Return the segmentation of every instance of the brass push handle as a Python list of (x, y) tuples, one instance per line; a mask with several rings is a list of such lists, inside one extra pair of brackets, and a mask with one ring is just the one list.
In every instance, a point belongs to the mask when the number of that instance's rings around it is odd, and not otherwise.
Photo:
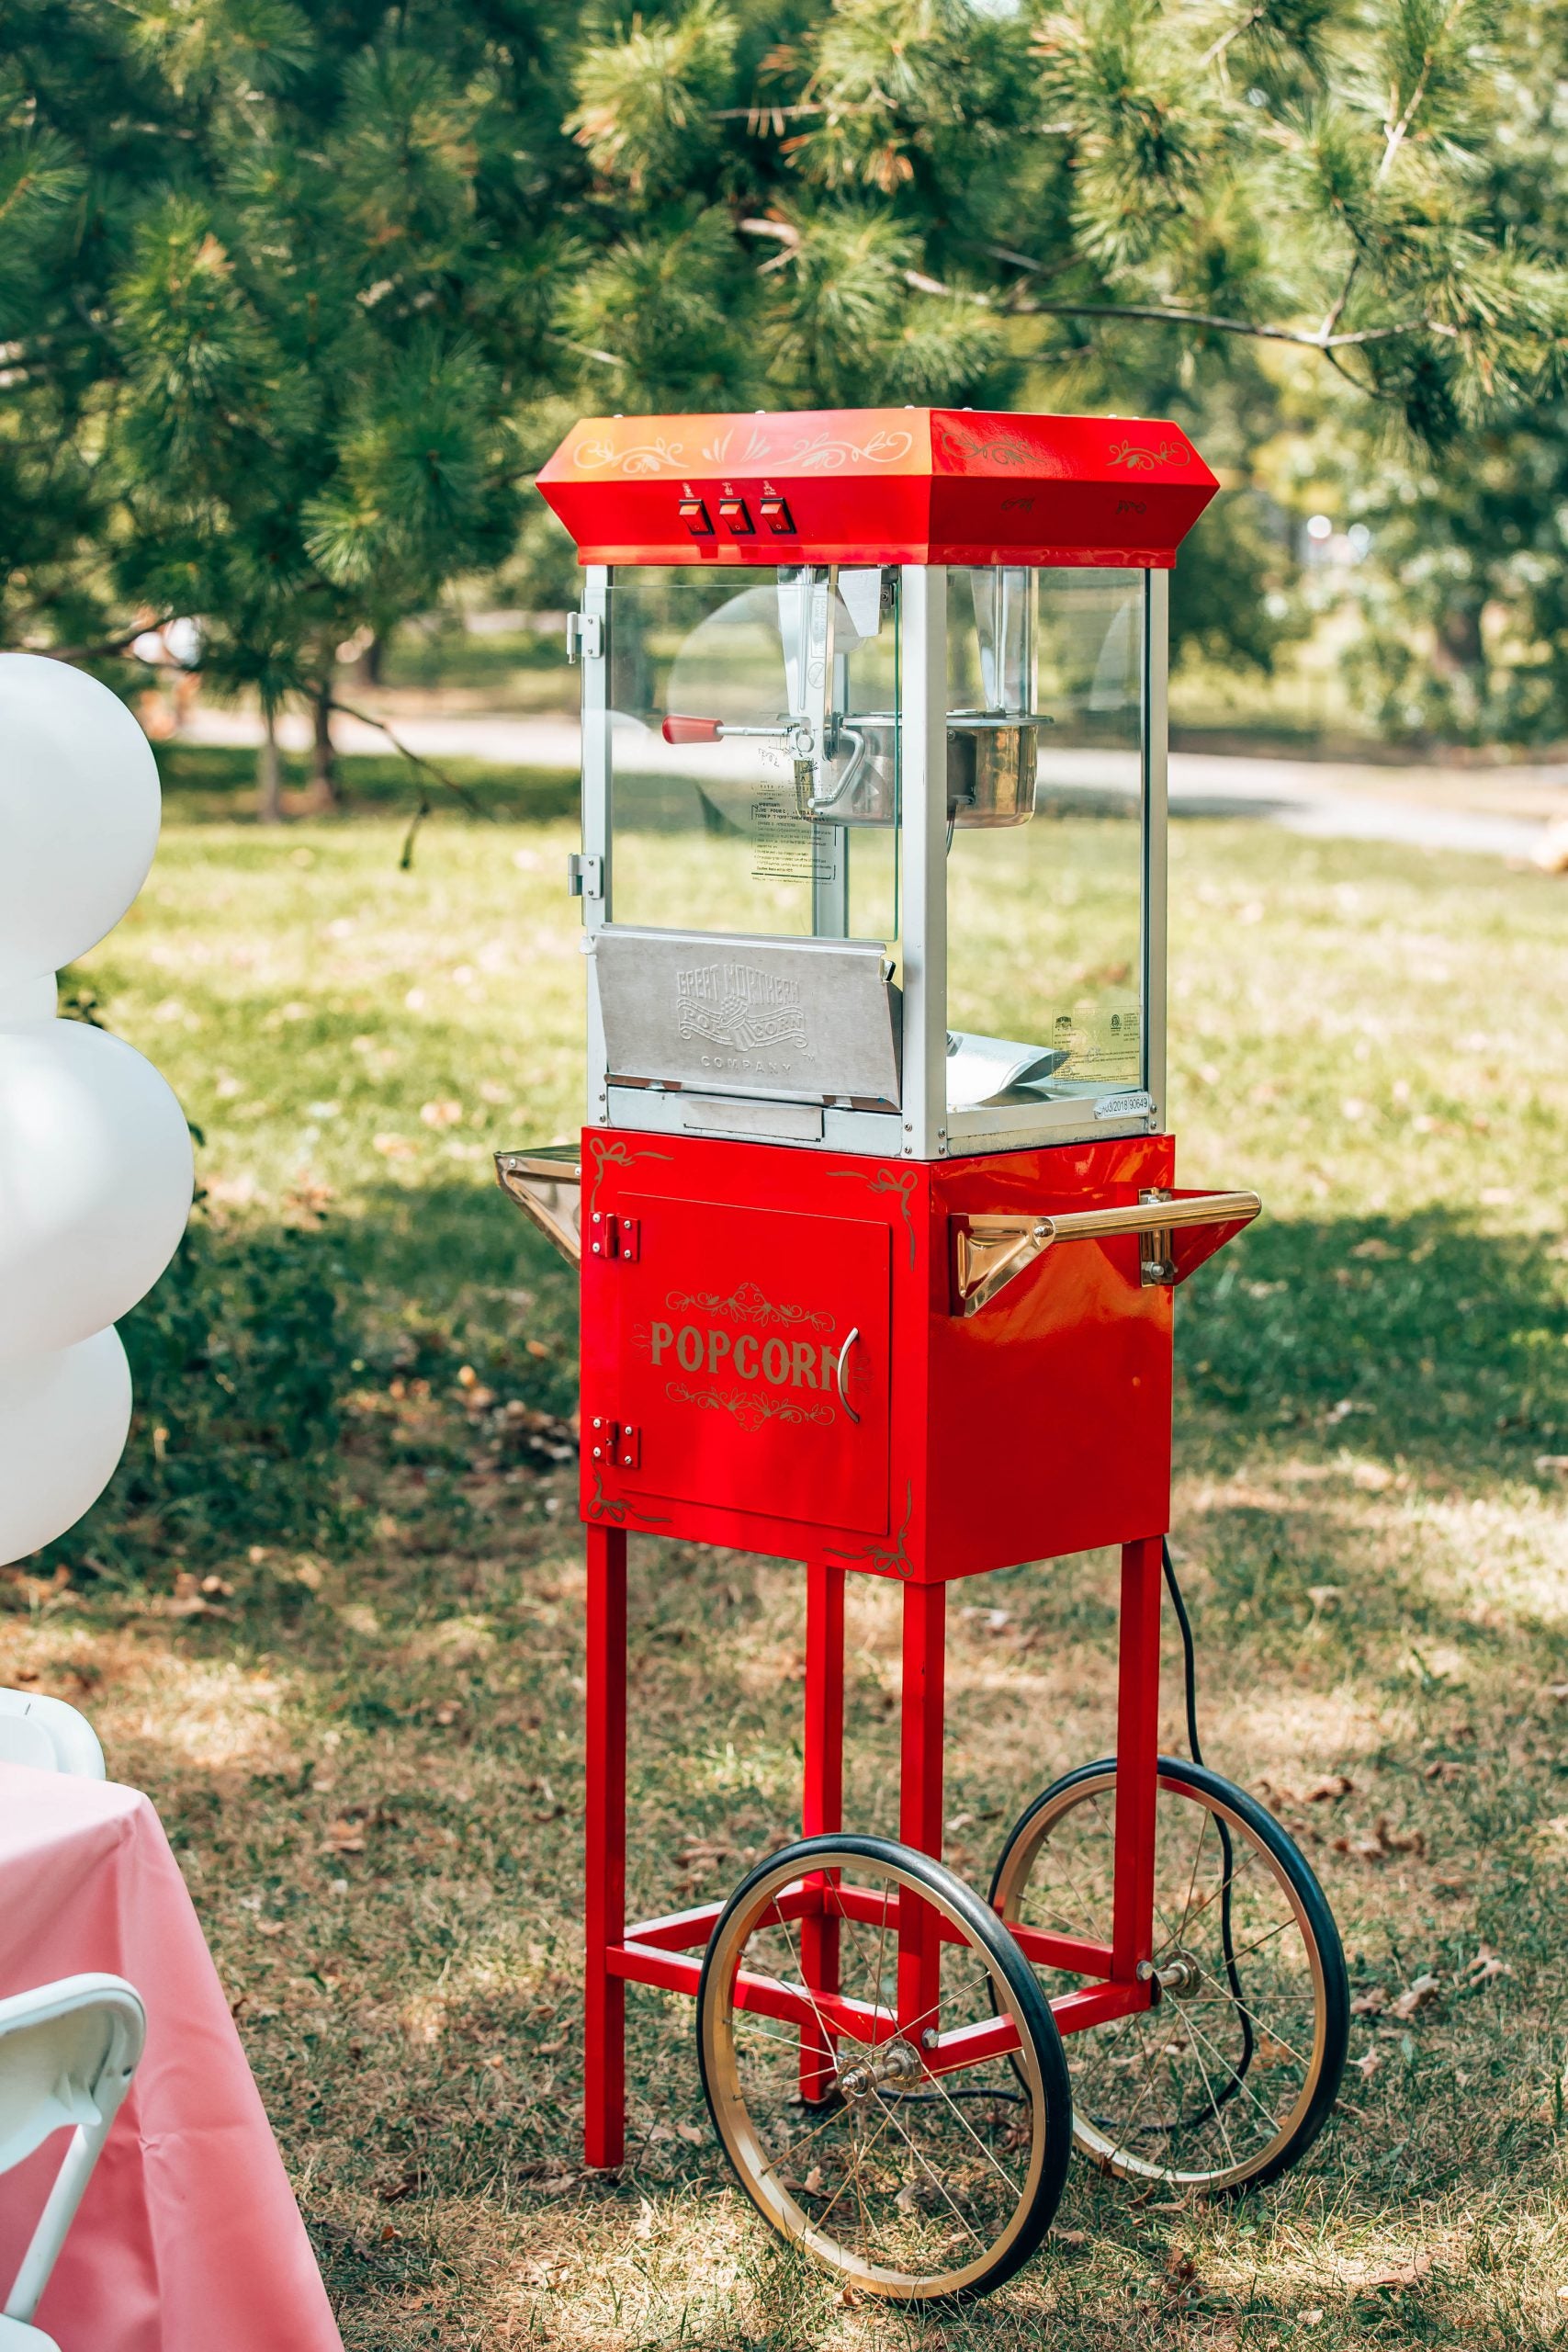
[(1135, 1204), (1047, 1215), (955, 1214), (952, 1218), (953, 1308), (964, 1317), (975, 1314), (1048, 1248), (1060, 1241), (1109, 1238), (1125, 1235), (1146, 1237), (1141, 1253), (1141, 1278), (1145, 1284), (1172, 1285), (1180, 1278), (1167, 1239), (1174, 1229), (1224, 1225), (1242, 1227), (1260, 1214), (1260, 1197), (1248, 1190), (1172, 1197), (1146, 1194)]
[(862, 1418), (850, 1403), (847, 1388), (846, 1372), (850, 1352), (860, 1338), (858, 1327), (852, 1327), (842, 1344), (837, 1362), (837, 1383), (840, 1400), (852, 1422), (858, 1424)]
[[(1248, 1223), (1261, 1212), (1260, 1197), (1251, 1191), (1234, 1191), (1162, 1201), (1148, 1201), (1127, 1206), (1059, 1214), (1035, 1221), (1047, 1228), (1047, 1241), (1100, 1238), (1127, 1233), (1139, 1233), (1226, 1222)], [(985, 1221), (971, 1218), (971, 1226)]]

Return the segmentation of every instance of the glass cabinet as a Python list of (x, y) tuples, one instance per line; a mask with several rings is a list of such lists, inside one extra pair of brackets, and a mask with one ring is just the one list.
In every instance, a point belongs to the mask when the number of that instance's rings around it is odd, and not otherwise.
[[(886, 412), (922, 420), (931, 456), (914, 485), (929, 508), (911, 535), (908, 470), (884, 511), (856, 479), (694, 482), (682, 469), (691, 445), (634, 419), (582, 428), (540, 481), (583, 549), (584, 841), (578, 869), (591, 963), (590, 1120), (634, 1129), (758, 1136), (843, 1151), (930, 1159), (1147, 1131), (1158, 1123), (1164, 1085), (1165, 694), (1167, 586), (1175, 541), (1212, 492), (1213, 478), (1184, 444), (1117, 442), (1098, 420), (1012, 419), (1010, 435), (950, 425), (951, 412)], [(919, 435), (889, 428), (850, 444), (868, 473)], [(1178, 466), (1183, 482), (1124, 496), (1117, 468)], [(1092, 429), (1106, 444), (1068, 493), (1052, 474)], [(796, 435), (797, 464), (831, 473), (835, 443)], [(805, 420), (767, 417), (750, 429), (762, 458)], [(719, 463), (737, 441), (727, 429), (701, 455)], [(808, 526), (797, 512), (821, 488), (823, 518)]]

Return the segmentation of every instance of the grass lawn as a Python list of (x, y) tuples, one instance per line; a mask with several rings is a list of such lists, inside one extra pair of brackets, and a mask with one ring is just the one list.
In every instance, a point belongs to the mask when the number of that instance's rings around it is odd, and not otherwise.
[[(126, 1465), (84, 1527), (1, 1585), (5, 1668), (88, 1709), (118, 1774), (152, 1792), (180, 1853), (354, 2352), (451, 2347), (989, 2347), (1541, 2346), (1567, 2342), (1568, 1527), (1568, 1253), (1561, 1214), (1568, 1139), (1568, 907), (1560, 883), (1486, 864), (1213, 822), (1180, 827), (1173, 854), (1174, 1103), (1184, 1181), (1256, 1184), (1267, 1216), (1181, 1294), (1175, 1540), (1196, 1623), (1208, 1759), (1269, 1798), (1306, 1847), (1341, 1921), (1358, 2005), (1341, 2111), (1300, 2171), (1255, 2199), (1216, 2208), (1138, 2197), (1077, 2165), (1047, 2249), (998, 2297), (966, 2315), (916, 2319), (840, 2296), (773, 2245), (728, 2181), (701, 2109), (688, 2004), (632, 1993), (633, 2154), (618, 2181), (583, 2177), (578, 2158), (581, 1571), (572, 1501), (573, 1304), (564, 1273), (491, 1185), (492, 1148), (570, 1134), (580, 1098), (581, 976), (558, 816), (433, 822), (405, 873), (395, 814), (265, 833), (223, 818), (220, 785), (187, 775), (138, 908), (69, 983), (171, 1076), (200, 1133), (205, 1204), (176, 1269), (129, 1324), (141, 1408)], [(795, 1826), (802, 1662), (802, 1578), (785, 1566), (636, 1542), (632, 1903), (659, 1908), (723, 1892)], [(950, 1658), (950, 1860), (983, 1885), (1010, 1818), (1051, 1777), (1106, 1748), (1113, 1688), (1113, 1561), (1097, 1555), (1011, 1573), (954, 1596)], [(852, 1826), (893, 1829), (897, 1592), (865, 1578), (851, 1589)], [(1180, 1745), (1174, 1666), (1165, 1738)]]

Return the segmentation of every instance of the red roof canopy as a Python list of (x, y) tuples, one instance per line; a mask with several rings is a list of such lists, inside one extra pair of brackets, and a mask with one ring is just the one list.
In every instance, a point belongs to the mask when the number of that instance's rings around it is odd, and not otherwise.
[(1183, 433), (1167, 422), (904, 408), (900, 409), (592, 419), (577, 424), (537, 477), (542, 494), (576, 541), (581, 563), (645, 564), (827, 562), (994, 563), (1169, 568), (1180, 542), (1219, 486)]

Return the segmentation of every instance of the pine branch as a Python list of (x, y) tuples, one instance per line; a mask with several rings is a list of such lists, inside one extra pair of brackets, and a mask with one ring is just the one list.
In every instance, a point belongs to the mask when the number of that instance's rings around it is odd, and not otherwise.
[(1361, 263), (1362, 255), (1359, 251), (1352, 258), (1342, 288), (1325, 318), (1320, 334), (1325, 339), (1331, 335), (1343, 313)]
[[(1315, 332), (1228, 318), (1179, 307), (1093, 302), (1040, 301), (1028, 297), (1009, 300), (1000, 308), (1006, 316), (1103, 317), (1187, 325), (1257, 339), (1274, 340), (1325, 353), (1425, 332), (1452, 337), (1459, 332), (1448, 323), (1421, 318), (1337, 334), (1333, 332), (1349, 290), (1349, 280), (1322, 329)], [(984, 291), (956, 288), (915, 268), (906, 268), (899, 274), (912, 291), (995, 311), (998, 306)], [(761, 218), (743, 218), (735, 224), (739, 232), (776, 240), (792, 253), (802, 243), (801, 231), (789, 222)], [(983, 249), (1045, 277), (1056, 274), (1050, 266), (991, 246)], [(778, 260), (763, 266), (778, 267)]]
[(1043, 263), (1000, 245), (984, 243), (966, 248), (1007, 263), (1034, 276), (1049, 279), (1059, 276), (1078, 265), (1082, 257), (1074, 250), (1070, 250), (1055, 263)]
[[(543, 339), (603, 365), (624, 369), (626, 364), (624, 357), (601, 347), (582, 343), (551, 331), (547, 331)], [(531, 478), (530, 474), (521, 472), (513, 479)]]
[(1218, 60), (1234, 41), (1250, 29), (1267, 14), (1269, 0), (1258, 0), (1243, 19), (1216, 39), (1197, 62), (1194, 71), (1200, 72)]
[[(124, 654), (140, 636), (160, 630), (179, 616), (171, 610), (154, 618), (138, 621), (109, 639), (94, 644), (63, 648), (47, 647), (36, 649), (46, 657), (75, 665), (117, 658)], [(183, 672), (200, 665), (171, 664), (144, 662), (142, 666), (152, 669), (177, 665)]]
[(1465, 4), (1465, 0), (1450, 0), (1438, 33), (1428, 44), (1411, 96), (1396, 122), (1385, 123), (1385, 151), (1374, 177), (1374, 186), (1385, 178), (1422, 103), (1435, 62), (1439, 40), (1446, 35)]
[[(473, 815), (493, 822), (493, 815), (476, 797), (434, 763), (404, 743), (387, 721), (329, 695), (326, 707), (378, 729), (417, 773), (433, 778), (444, 789), (453, 794)], [(417, 834), (433, 806), (427, 787), (421, 783), (418, 801), (400, 855), (400, 870), (411, 870)]]
[(1278, 325), (1239, 321), (1181, 308), (1114, 304), (1035, 302), (1027, 300), (1013, 306), (1012, 315), (1100, 316), (1199, 326), (1213, 331), (1255, 338), (1279, 341), (1324, 353), (1421, 333), (1457, 338), (1458, 330), (1447, 323), (1422, 318), (1337, 334), (1299, 331)]

